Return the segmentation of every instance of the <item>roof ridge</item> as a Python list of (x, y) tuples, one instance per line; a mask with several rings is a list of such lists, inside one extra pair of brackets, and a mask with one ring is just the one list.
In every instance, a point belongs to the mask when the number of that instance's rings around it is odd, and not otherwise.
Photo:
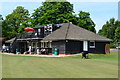
[(70, 23), (68, 25), (67, 31), (65, 37), (66, 40), (68, 34)]

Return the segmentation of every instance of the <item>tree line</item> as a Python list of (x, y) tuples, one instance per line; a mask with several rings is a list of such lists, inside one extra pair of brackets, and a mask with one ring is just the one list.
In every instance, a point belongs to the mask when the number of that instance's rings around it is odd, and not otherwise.
[(5, 38), (10, 39), (16, 36), (17, 35), (25, 32), (24, 29), (24, 28), (29, 27), (41, 26), (47, 24), (60, 24), (64, 23), (71, 22), (74, 24), (84, 28), (93, 32), (96, 32), (95, 28), (95, 24), (90, 17), (90, 13), (88, 12), (80, 11), (79, 14), (74, 14), (73, 8), (73, 4), (72, 4), (69, 2), (44, 2), (43, 1), (42, 6), (41, 6), (34, 10), (34, 11), (31, 16), (29, 12), (29, 11), (23, 7), (22, 6), (18, 6), (12, 13), (7, 15), (5, 19), (2, 23), (2, 33), (3, 37), (7, 37)]
[(112, 18), (106, 22), (102, 27), (103, 28), (99, 30), (98, 34), (113, 40), (113, 44), (112, 42), (111, 47), (116, 47), (118, 45), (117, 42), (120, 41), (120, 21), (119, 20), (115, 20), (115, 18)]
[[(96, 33), (95, 26), (95, 25), (94, 21), (90, 18), (90, 14), (89, 12), (81, 11), (77, 14), (76, 15), (73, 9), (73, 4), (72, 4), (69, 2), (42, 2), (42, 6), (36, 8), (32, 14), (31, 16), (29, 12), (29, 11), (23, 7), (21, 6), (16, 7), (16, 9), (14, 9), (12, 13), (7, 15), (4, 21), (1, 14), (0, 16), (0, 20), (1, 19), (3, 20), (2, 25), (2, 36), (6, 38), (6, 39), (10, 39), (20, 34), (25, 33), (24, 28), (28, 27), (32, 27), (41, 26), (47, 24), (60, 24), (64, 23), (71, 22), (74, 24), (84, 28), (93, 32)], [(106, 37), (111, 39), (115, 41), (113, 42), (116, 42), (120, 40), (120, 21), (116, 20), (113, 18), (112, 18), (104, 24), (101, 30), (99, 30), (98, 34), (99, 34)]]

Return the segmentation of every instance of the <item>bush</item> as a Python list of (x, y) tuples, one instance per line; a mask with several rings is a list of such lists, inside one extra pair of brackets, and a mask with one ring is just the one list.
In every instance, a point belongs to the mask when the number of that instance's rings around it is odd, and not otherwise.
[(114, 42), (110, 44), (110, 48), (116, 48), (118, 45), (118, 43), (116, 42)]

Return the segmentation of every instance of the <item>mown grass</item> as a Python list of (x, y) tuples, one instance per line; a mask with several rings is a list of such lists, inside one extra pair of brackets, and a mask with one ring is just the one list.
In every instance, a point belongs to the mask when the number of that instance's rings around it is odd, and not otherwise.
[(89, 58), (91, 59), (81, 59), (81, 55), (72, 56), (66, 57), (59, 57), (55, 58), (55, 57), (50, 58), (46, 57), (40, 57), (26, 56), (8, 55), (3, 54), (2, 57), (2, 73), (3, 71), (2, 77), (5, 78), (117, 78), (118, 76), (118, 52), (116, 51), (111, 51), (111, 53), (110, 55), (98, 54), (89, 54)]

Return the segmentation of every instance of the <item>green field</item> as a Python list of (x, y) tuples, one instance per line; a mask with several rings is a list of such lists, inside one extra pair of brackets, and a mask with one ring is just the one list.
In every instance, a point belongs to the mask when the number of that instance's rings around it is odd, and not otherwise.
[(2, 54), (2, 77), (5, 78), (117, 78), (118, 76), (118, 52), (116, 51), (112, 51), (110, 55), (99, 55), (97, 54), (93, 55), (89, 55), (90, 59), (81, 59), (81, 55), (72, 56), (66, 57), (54, 57), (50, 58), (46, 57), (41, 57), (27, 56), (9, 55)]

